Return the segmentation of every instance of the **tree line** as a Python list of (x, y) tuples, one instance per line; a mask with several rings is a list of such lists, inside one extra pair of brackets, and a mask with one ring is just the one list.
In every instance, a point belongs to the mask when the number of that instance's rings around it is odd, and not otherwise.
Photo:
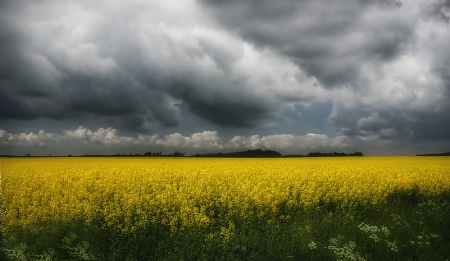
[[(198, 153), (193, 155), (189, 154), (187, 156), (185, 152), (174, 151), (176, 152), (164, 154), (160, 151), (154, 152), (149, 151), (141, 154), (140, 153), (118, 154), (109, 155), (101, 154), (95, 154), (79, 155), (82, 157), (197, 157), (238, 158), (270, 158), (293, 157), (331, 157), (354, 156), (364, 156), (362, 152), (345, 153), (341, 152), (311, 152), (305, 155), (301, 154), (293, 154), (283, 155), (277, 151), (271, 150), (254, 149), (250, 150), (233, 152), (222, 153), (224, 152), (214, 153), (206, 153), (202, 154)], [(30, 157), (30, 154), (26, 154), (25, 157)], [(72, 157), (72, 155), (67, 155), (68, 157)], [(7, 154), (2, 156), (8, 156)]]

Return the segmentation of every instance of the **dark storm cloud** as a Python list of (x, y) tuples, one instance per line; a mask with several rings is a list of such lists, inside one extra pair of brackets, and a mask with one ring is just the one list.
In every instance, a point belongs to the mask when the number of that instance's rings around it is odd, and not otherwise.
[[(333, 123), (337, 126), (341, 126), (345, 129), (341, 130), (349, 137), (375, 137), (379, 140), (406, 139), (413, 139), (411, 131), (412, 124), (406, 120), (400, 115), (391, 111), (380, 111), (368, 113), (365, 115), (353, 115), (356, 117), (351, 117), (351, 111), (341, 110), (338, 116), (333, 116)], [(362, 114), (361, 110), (358, 114)]]
[(424, 11), (425, 14), (441, 20), (442, 21), (448, 24), (450, 24), (450, 0), (438, 0), (428, 6)]
[(201, 117), (219, 125), (225, 126), (242, 127), (254, 127), (259, 125), (272, 116), (275, 106), (271, 103), (270, 99), (266, 99), (263, 95), (256, 93), (250, 93), (244, 89), (239, 80), (233, 79), (225, 79), (218, 77), (214, 83), (212, 79), (205, 81), (200, 81), (187, 80), (183, 82), (172, 85), (169, 92), (173, 96), (183, 101), (192, 112)]
[[(256, 85), (248, 80), (260, 76), (252, 67), (235, 70), (235, 65), (245, 60), (243, 49), (244, 43), (223, 32), (206, 29), (190, 21), (197, 14), (195, 10), (178, 10), (176, 6), (143, 2), (130, 5), (120, 2), (116, 4), (103, 5), (99, 3), (75, 2), (62, 4), (58, 1), (44, 1), (40, 3), (29, 1), (3, 3), (0, 19), (2, 23), (0, 31), (1, 38), (0, 85), (1, 98), (0, 115), (1, 119), (25, 119), (48, 118), (52, 119), (92, 117), (103, 116), (123, 125), (130, 130), (140, 130), (157, 126), (174, 127), (180, 123), (180, 109), (186, 109), (209, 121), (225, 126), (253, 127), (269, 119), (280, 104), (271, 103), (261, 104), (261, 96), (270, 97), (274, 94), (253, 95)], [(177, 21), (181, 13), (187, 25)]]
[(231, 29), (236, 31), (244, 38), (259, 46), (272, 48), (286, 55), (302, 69), (328, 87), (351, 84), (354, 79), (358, 77), (361, 62), (378, 60), (382, 61), (395, 58), (402, 50), (402, 45), (411, 41), (414, 25), (407, 17), (399, 15), (400, 2), (394, 1), (361, 1), (353, 0), (327, 1), (302, 1), (286, 0), (274, 2), (270, 1), (224, 1), (204, 0), (208, 10), (222, 23)]
[[(219, 23), (236, 32), (246, 40), (263, 48), (270, 48), (285, 56), (330, 91), (333, 102), (333, 111), (329, 119), (338, 130), (350, 137), (415, 140), (428, 139), (449, 139), (450, 135), (444, 131), (448, 126), (450, 88), (450, 58), (448, 45), (450, 38), (447, 25), (436, 23), (429, 16), (441, 21), (449, 19), (449, 0), (425, 1), (374, 1), (352, 0), (326, 1), (296, 1), (290, 0), (276, 1), (225, 1), (201, 0), (205, 7)], [(426, 131), (432, 125), (434, 130)]]
[[(300, 0), (244, 0), (216, 1), (212, 0), (160, 1), (81, 1), (63, 2), (55, 0), (0, 1), (0, 125), (5, 130), (3, 137), (40, 144), (37, 140), (73, 142), (57, 133), (67, 124), (67, 128), (83, 125), (96, 131), (89, 131), (85, 128), (69, 133), (97, 142), (102, 135), (119, 139), (114, 146), (133, 146), (135, 137), (117, 136), (115, 130), (138, 133), (174, 133), (159, 141), (174, 146), (202, 137), (219, 138), (214, 132), (199, 134), (206, 129), (219, 129), (225, 137), (246, 134), (232, 139), (237, 148), (283, 148), (291, 144), (301, 147), (305, 141), (309, 148), (324, 148), (328, 146), (347, 149), (372, 146), (393, 148), (430, 141), (429, 149), (439, 143), (448, 144), (450, 105), (450, 62), (449, 0), (420, 1), (376, 0)], [(326, 103), (326, 110), (307, 110)], [(40, 129), (45, 129), (41, 134), (20, 134)], [(326, 134), (311, 134), (306, 138), (301, 135), (309, 132), (320, 132)], [(196, 133), (192, 138), (177, 133)], [(54, 133), (47, 133), (46, 124)]]
[(217, 101), (212, 104), (201, 100), (196, 99), (194, 100), (188, 100), (189, 105), (193, 112), (202, 117), (220, 125), (240, 127), (254, 127), (259, 125), (270, 116), (271, 108), (264, 108), (264, 106), (260, 104), (242, 103), (231, 100), (221, 100)]

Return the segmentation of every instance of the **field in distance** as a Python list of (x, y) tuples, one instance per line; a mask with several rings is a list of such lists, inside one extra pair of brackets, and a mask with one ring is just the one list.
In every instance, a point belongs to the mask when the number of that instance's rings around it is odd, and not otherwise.
[(49, 260), (71, 259), (82, 260), (128, 260), (219, 259), (282, 260), (286, 259), (367, 260), (444, 260), (450, 258), (449, 244), (450, 214), (450, 157), (369, 157), (243, 159), (205, 158), (73, 158), (0, 158), (2, 198), (1, 226), (2, 236), (2, 257), (10, 259), (19, 258)]

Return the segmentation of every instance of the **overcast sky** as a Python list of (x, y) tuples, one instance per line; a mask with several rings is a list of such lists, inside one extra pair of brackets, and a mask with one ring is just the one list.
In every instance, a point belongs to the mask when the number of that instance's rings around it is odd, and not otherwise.
[(243, 150), (256, 148), (277, 150), (285, 154), (302, 154), (314, 151), (361, 151), (367, 155), (411, 155), (422, 153), (450, 151), (450, 0), (277, 0), (182, 0), (178, 1), (118, 0), (112, 1), (0, 0), (0, 154), (24, 154), (43, 155), (140, 153), (151, 151), (198, 153)]

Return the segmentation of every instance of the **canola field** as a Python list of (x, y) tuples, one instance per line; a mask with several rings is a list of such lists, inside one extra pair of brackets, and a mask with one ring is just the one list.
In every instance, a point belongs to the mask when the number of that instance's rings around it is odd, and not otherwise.
[(13, 260), (299, 260), (450, 260), (450, 157), (362, 157), (247, 159), (141, 157), (137, 158), (0, 158), (1, 206), (2, 258)]

